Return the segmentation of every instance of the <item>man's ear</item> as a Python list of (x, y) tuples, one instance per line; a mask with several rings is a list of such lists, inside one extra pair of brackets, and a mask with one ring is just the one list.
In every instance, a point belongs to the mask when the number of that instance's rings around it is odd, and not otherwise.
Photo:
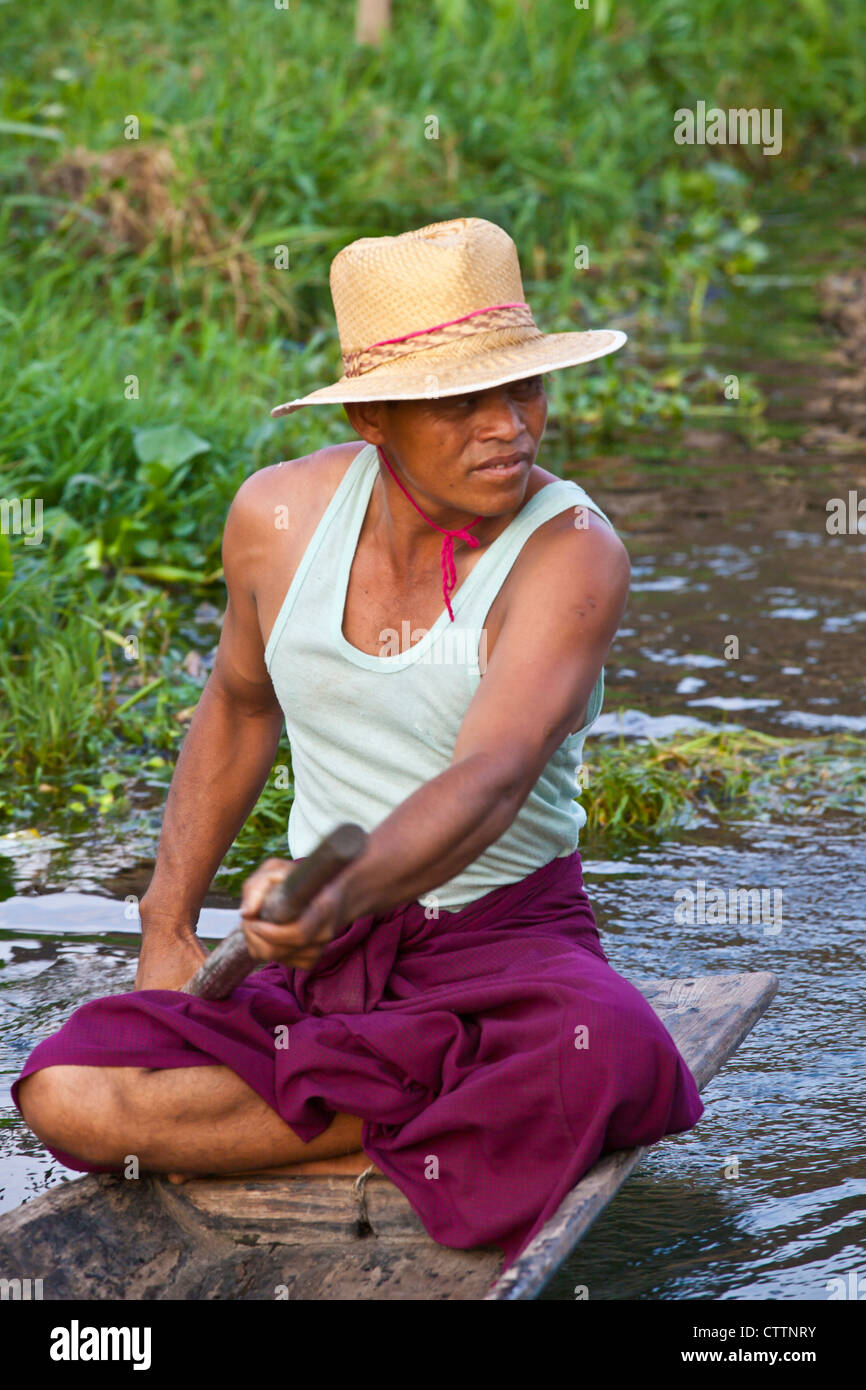
[(375, 402), (343, 402), (344, 411), (350, 424), (357, 434), (367, 442), (376, 445), (383, 444), (386, 437), (383, 427), (387, 410), (387, 402), (379, 401)]

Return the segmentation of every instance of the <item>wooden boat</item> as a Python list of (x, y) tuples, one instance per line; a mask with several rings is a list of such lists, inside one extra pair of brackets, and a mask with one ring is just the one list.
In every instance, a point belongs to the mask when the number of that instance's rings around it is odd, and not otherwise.
[[(641, 1148), (605, 1154), (567, 1195), (558, 1210), (503, 1276), (501, 1253), (493, 1248), (457, 1251), (432, 1242), (402, 1193), (375, 1168), (355, 1177), (286, 1175), (267, 1177), (194, 1179), (179, 1187), (158, 1176), (133, 1181), (106, 1175), (89, 1175), (60, 1185), (0, 1219), (0, 1269), (5, 1279), (41, 1280), (44, 1299), (183, 1299), (187, 1300), (290, 1299), (447, 1299), (528, 1300), (537, 1296), (647, 1151)], [(702, 1089), (760, 1019), (777, 991), (777, 978), (770, 971), (645, 982), (638, 985), (672, 1035)]]

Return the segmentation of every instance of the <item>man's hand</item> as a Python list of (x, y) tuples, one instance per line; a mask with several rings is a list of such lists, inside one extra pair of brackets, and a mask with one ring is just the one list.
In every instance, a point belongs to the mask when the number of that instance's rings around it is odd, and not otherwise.
[(154, 989), (180, 990), (207, 957), (208, 952), (192, 931), (181, 933), (149, 929), (144, 931), (135, 983), (135, 990)]
[(278, 962), (293, 968), (308, 970), (316, 964), (325, 947), (350, 919), (346, 915), (346, 894), (339, 877), (322, 889), (300, 916), (290, 923), (276, 924), (261, 920), (256, 915), (268, 890), (291, 872), (294, 861), (272, 858), (265, 861), (244, 883), (242, 889), (241, 922), (250, 952), (257, 961)]

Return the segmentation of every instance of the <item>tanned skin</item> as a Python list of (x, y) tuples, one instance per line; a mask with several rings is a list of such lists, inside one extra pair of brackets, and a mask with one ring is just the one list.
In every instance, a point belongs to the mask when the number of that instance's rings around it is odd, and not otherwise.
[[(593, 512), (580, 527), (569, 509), (538, 527), (523, 547), (487, 615), (487, 667), (461, 724), (449, 768), (416, 790), (370, 833), (366, 853), (326, 887), (296, 922), (277, 926), (256, 919), (266, 889), (289, 871), (290, 860), (269, 859), (242, 885), (242, 921), (253, 956), (308, 970), (329, 941), (358, 916), (414, 900), (460, 873), (508, 828), (558, 745), (584, 722), (587, 703), (626, 606), (630, 569), (624, 544)], [(222, 546), (228, 601), (215, 663), (187, 733), (169, 791), (154, 876), (141, 905), (142, 941), (136, 989), (179, 989), (207, 955), (194, 932), (200, 908), (218, 866), (254, 806), (274, 763), (284, 719), (263, 659), (265, 646), (291, 580), (335, 489), (361, 446), (356, 440), (257, 471), (241, 486), (229, 511)], [(41, 1069), (22, 1082), (19, 1097), (27, 1122), (43, 1142), (95, 1164), (120, 1167), (128, 1154), (137, 1154), (142, 1170), (185, 1176), (283, 1168), (293, 1171), (359, 1171), (368, 1161), (361, 1151), (361, 1118), (340, 1113), (321, 1136), (307, 1144), (229, 1068), (220, 1065), (158, 1070), (124, 1067), (59, 1066)], [(465, 527), (477, 515), (478, 549), (454, 542), (457, 587), (533, 494), (556, 478), (534, 463), (548, 414), (543, 381), (537, 376), (461, 397), (346, 405), (346, 414), (359, 439), (381, 447), (420, 507), (441, 527)], [(349, 579), (342, 633), (359, 650), (380, 656), (385, 628), (430, 629), (444, 609), (440, 563), (441, 535), (425, 522), (380, 464)], [(473, 471), (498, 456), (515, 454), (525, 460), (515, 477)], [(274, 524), (282, 506), (288, 507), (289, 529)]]

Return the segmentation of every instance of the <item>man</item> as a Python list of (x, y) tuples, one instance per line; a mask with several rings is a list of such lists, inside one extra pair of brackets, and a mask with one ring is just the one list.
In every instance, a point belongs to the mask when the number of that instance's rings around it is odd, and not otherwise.
[[(352, 244), (336, 257), (330, 274), (345, 369), (342, 380), (272, 412), (339, 400), (364, 447), (345, 443), (254, 473), (236, 494), (222, 544), (228, 603), (216, 661), (181, 752), (167, 804), (155, 875), (141, 906), (143, 941), (135, 994), (93, 1001), (33, 1053), (12, 1092), (32, 1129), (62, 1160), (80, 1168), (116, 1169), (133, 1153), (144, 1170), (174, 1174), (227, 1173), (304, 1164), (304, 1171), (360, 1171), (372, 1159), (405, 1191), (434, 1239), (457, 1246), (499, 1242), (511, 1260), (600, 1153), (691, 1127), (703, 1111), (692, 1076), (649, 1004), (607, 964), (580, 876), (577, 836), (586, 814), (573, 799), (586, 731), (601, 709), (604, 660), (626, 604), (630, 566), (622, 542), (584, 490), (535, 464), (548, 412), (542, 373), (615, 351), (625, 339), (617, 331), (541, 335), (525, 303), (513, 241), (491, 222), (470, 218)], [(270, 859), (244, 884), (242, 910), (250, 950), (268, 966), (218, 1004), (177, 993), (205, 956), (194, 927), (212, 877), (270, 773), (285, 718), (296, 777), (288, 840), (295, 859), (342, 819), (369, 830), (369, 847), (292, 923), (275, 927), (255, 917), (268, 885), (288, 872), (290, 861)]]

